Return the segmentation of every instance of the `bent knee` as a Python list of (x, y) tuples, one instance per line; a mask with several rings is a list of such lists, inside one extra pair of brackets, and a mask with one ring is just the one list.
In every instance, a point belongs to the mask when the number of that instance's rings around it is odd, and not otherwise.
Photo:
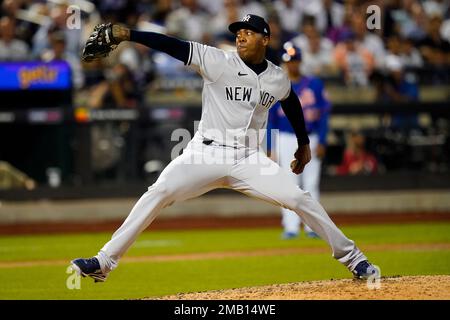
[(167, 205), (170, 205), (173, 201), (175, 194), (174, 190), (169, 187), (166, 182), (159, 182), (157, 181), (147, 189), (146, 195), (157, 198), (158, 200), (163, 202)]
[(298, 190), (296, 190), (288, 194), (285, 198), (283, 205), (284, 206), (291, 210), (297, 210), (302, 207), (303, 203), (304, 204), (312, 199), (310, 192), (302, 190), (303, 189), (298, 188)]

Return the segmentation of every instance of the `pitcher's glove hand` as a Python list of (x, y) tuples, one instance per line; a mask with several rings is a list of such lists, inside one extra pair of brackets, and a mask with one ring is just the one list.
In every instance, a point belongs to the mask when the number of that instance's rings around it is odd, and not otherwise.
[(95, 26), (94, 30), (87, 41), (83, 50), (82, 57), (83, 62), (90, 62), (96, 59), (107, 57), (111, 51), (115, 49), (120, 42), (116, 40), (113, 36), (111, 22), (106, 24), (100, 24)]

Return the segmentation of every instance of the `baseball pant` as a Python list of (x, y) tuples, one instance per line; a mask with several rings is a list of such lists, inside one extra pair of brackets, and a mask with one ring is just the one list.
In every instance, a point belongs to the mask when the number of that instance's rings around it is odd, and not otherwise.
[[(299, 175), (290, 172), (290, 177), (295, 184), (298, 184), (301, 189), (308, 191), (315, 200), (319, 201), (320, 193), (319, 188), (320, 184), (321, 164), (321, 159), (317, 157), (317, 149), (319, 142), (318, 134), (309, 134), (311, 154), (311, 160), (305, 167), (303, 172)], [(290, 169), (290, 163), (293, 159), (298, 143), (294, 133), (279, 132), (279, 143), (282, 147), (278, 148), (279, 151), (278, 160), (280, 167)], [(281, 208), (282, 218), (282, 225), (285, 232), (295, 233), (299, 233), (300, 229), (301, 219), (299, 215), (292, 211), (286, 208)], [(312, 232), (311, 228), (306, 224), (304, 224), (305, 232)]]
[(243, 148), (238, 149), (220, 146), (214, 142), (206, 146), (198, 132), (184, 150), (182, 154), (169, 163), (155, 183), (139, 199), (124, 222), (114, 234), (109, 242), (104, 245), (97, 256), (103, 272), (108, 272), (116, 267), (120, 259), (135, 241), (139, 234), (149, 226), (163, 208), (167, 207), (174, 203), (199, 196), (213, 189), (220, 188), (229, 188), (245, 194), (294, 211), (331, 247), (333, 257), (342, 263), (352, 271), (358, 263), (367, 259), (353, 242), (344, 235), (331, 220), (321, 205), (307, 192), (300, 189), (293, 181), (288, 171), (269, 159), (262, 150)]

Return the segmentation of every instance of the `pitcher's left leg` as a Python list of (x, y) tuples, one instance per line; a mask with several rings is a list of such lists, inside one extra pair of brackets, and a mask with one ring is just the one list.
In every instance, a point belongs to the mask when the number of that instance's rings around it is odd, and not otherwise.
[(280, 167), (261, 152), (255, 152), (245, 159), (236, 164), (232, 169), (230, 185), (233, 189), (244, 193), (252, 197), (258, 198), (279, 206), (287, 208), (296, 212), (308, 226), (330, 245), (334, 258), (343, 264), (352, 272), (359, 263), (367, 259), (352, 240), (348, 239), (330, 218), (320, 203), (312, 198), (309, 192), (304, 191), (297, 187), (290, 177), (288, 171)]
[[(279, 137), (279, 145), (283, 147), (277, 147), (278, 155), (278, 162), (281, 167), (285, 168), (289, 168), (298, 142), (295, 134), (280, 132)], [(283, 235), (283, 239), (289, 239), (297, 237), (300, 233), (300, 229), (301, 221), (300, 217), (294, 212), (290, 210), (285, 208), (281, 208), (282, 220), (282, 225), (284, 230)], [(291, 173), (290, 177), (295, 184), (299, 183), (301, 179), (293, 173)]]
[[(300, 176), (301, 176), (302, 183), (300, 185), (301, 189), (308, 191), (311, 195), (314, 200), (319, 201), (320, 197), (320, 183), (321, 167), (322, 163), (321, 159), (317, 155), (317, 149), (319, 144), (318, 135), (314, 134), (309, 136), (310, 137), (311, 157), (312, 155), (310, 162), (305, 166), (304, 170)], [(315, 236), (308, 224), (303, 221), (305, 233), (308, 235)]]

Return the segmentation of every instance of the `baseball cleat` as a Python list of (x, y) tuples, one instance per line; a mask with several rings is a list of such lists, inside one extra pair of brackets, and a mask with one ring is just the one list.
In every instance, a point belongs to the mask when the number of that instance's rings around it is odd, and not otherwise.
[(380, 277), (380, 273), (378, 268), (366, 260), (359, 262), (358, 264), (355, 268), (352, 273), (353, 273), (355, 279), (367, 280), (371, 277), (379, 278)]
[(298, 237), (300, 235), (296, 232), (284, 232), (282, 235), (282, 239), (287, 240), (294, 239)]
[(88, 276), (94, 279), (95, 282), (102, 282), (106, 281), (107, 274), (105, 274), (101, 271), (100, 264), (96, 257), (86, 259), (82, 258), (75, 259), (71, 261), (71, 266), (74, 271), (79, 275), (84, 277)]

